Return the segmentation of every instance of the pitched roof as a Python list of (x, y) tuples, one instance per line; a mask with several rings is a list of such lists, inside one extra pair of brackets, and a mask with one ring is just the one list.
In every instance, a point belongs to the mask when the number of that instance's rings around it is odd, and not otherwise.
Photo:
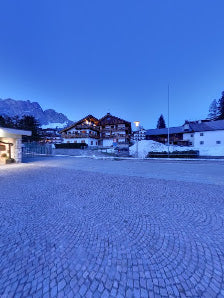
[[(188, 122), (189, 126), (189, 129), (187, 130), (184, 129), (184, 124), (183, 126), (175, 127), (170, 127), (170, 134), (182, 133), (186, 133), (197, 132), (207, 131), (224, 130), (224, 120), (218, 120), (214, 121), (201, 121), (203, 122), (196, 121)], [(146, 131), (146, 135), (167, 135), (168, 133), (168, 128), (164, 128), (162, 129), (150, 129)]]
[(96, 124), (98, 124), (98, 122), (99, 120), (95, 117), (92, 115), (90, 114), (80, 120), (76, 122), (74, 122), (71, 126), (67, 127), (59, 132), (61, 133), (67, 131), (76, 126), (86, 120), (88, 121), (92, 121)]
[[(168, 133), (168, 128), (164, 128), (160, 129), (151, 129), (147, 130), (145, 134), (148, 135), (167, 135)], [(184, 131), (184, 127), (182, 126), (178, 127), (170, 127), (169, 129), (169, 133), (172, 134), (183, 133)]]
[(189, 122), (189, 125), (192, 131), (198, 132), (205, 131), (223, 130), (224, 130), (224, 120), (218, 120), (214, 121), (211, 121), (199, 123), (197, 122)]
[(98, 126), (99, 125), (104, 125), (119, 124), (130, 124), (131, 126), (131, 123), (127, 121), (120, 118), (114, 116), (109, 113), (108, 112), (105, 116), (100, 119), (99, 120)]

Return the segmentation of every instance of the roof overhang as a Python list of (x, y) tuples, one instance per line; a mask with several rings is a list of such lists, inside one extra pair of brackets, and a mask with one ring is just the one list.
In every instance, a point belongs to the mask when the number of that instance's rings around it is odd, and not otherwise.
[(0, 127), (0, 137), (8, 137), (17, 138), (24, 135), (27, 136), (31, 136), (33, 132), (29, 131), (17, 129), (7, 128)]

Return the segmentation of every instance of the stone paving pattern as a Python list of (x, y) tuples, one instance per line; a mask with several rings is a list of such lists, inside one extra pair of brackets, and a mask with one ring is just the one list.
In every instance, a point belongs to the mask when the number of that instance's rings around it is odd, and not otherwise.
[(224, 187), (220, 185), (211, 185), (136, 177), (118, 176), (56, 168), (31, 166), (0, 171), (0, 297), (204, 297), (224, 297)]

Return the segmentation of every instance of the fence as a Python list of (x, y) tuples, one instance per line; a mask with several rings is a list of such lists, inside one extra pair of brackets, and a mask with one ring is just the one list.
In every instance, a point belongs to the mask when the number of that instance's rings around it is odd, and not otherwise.
[(147, 158), (199, 158), (199, 151), (197, 150), (188, 150), (186, 151), (174, 151), (169, 153), (165, 151), (163, 152), (149, 152), (147, 156)]
[(48, 144), (30, 143), (24, 143), (22, 149), (22, 154), (23, 158), (41, 156), (50, 156), (53, 154), (52, 145)]

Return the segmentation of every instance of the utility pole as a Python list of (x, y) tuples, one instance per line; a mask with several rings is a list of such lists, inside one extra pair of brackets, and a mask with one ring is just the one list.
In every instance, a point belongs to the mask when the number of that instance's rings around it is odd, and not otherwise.
[(170, 88), (168, 83), (168, 158), (170, 154), (170, 128), (169, 119), (170, 117), (169, 112), (169, 108), (170, 110), (169, 106), (170, 102), (169, 104), (170, 100)]

